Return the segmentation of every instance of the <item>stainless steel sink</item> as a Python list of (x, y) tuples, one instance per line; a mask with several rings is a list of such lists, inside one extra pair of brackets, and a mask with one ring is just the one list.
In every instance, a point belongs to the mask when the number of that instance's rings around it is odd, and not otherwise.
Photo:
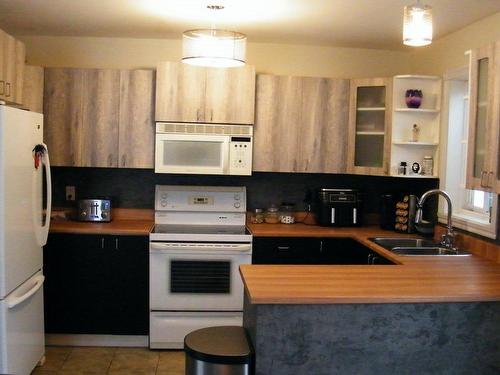
[(389, 250), (391, 250), (396, 247), (434, 247), (439, 245), (433, 241), (425, 239), (409, 238), (398, 238), (380, 237), (375, 238), (370, 238), (370, 240), (383, 247)]
[(409, 256), (470, 256), (471, 254), (465, 251), (461, 250), (455, 250), (442, 247), (438, 246), (432, 247), (395, 247), (389, 250), (398, 255)]
[(455, 250), (443, 247), (438, 243), (431, 240), (412, 238), (398, 238), (378, 237), (369, 239), (377, 244), (398, 255), (405, 256), (468, 256), (472, 254), (462, 250), (455, 251)]

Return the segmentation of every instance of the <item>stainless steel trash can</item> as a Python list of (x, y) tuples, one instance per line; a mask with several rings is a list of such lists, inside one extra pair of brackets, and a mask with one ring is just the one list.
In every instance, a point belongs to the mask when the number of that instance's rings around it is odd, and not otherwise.
[(186, 356), (186, 375), (252, 375), (253, 369), (253, 351), (249, 342), (244, 328), (237, 326), (220, 326), (200, 329), (192, 332), (187, 335), (184, 340), (184, 349)]

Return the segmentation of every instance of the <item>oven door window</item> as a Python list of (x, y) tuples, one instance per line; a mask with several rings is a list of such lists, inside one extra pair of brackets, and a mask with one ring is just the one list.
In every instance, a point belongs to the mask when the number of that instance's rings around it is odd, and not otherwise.
[(170, 293), (194, 293), (198, 294), (202, 293), (213, 294), (229, 294), (231, 289), (231, 261), (211, 261), (189, 260), (172, 260), (170, 264)]
[(156, 171), (186, 173), (205, 173), (222, 174), (227, 170), (228, 146), (229, 142), (228, 137), (222, 136), (199, 136), (163, 134), (156, 136)]

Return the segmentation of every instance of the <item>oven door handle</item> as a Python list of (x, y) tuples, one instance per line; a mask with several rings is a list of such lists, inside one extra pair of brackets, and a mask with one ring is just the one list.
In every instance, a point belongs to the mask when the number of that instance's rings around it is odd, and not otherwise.
[(218, 244), (216, 245), (180, 243), (159, 243), (152, 242), (150, 245), (150, 250), (164, 252), (189, 250), (193, 251), (193, 250), (201, 252), (206, 251), (217, 251), (222, 253), (231, 252), (250, 253), (252, 248), (251, 244), (233, 244), (225, 246)]

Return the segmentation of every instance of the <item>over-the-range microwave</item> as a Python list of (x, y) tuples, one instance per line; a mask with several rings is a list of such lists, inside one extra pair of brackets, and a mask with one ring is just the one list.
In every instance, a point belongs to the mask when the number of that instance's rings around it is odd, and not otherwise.
[(155, 149), (155, 173), (203, 174), (232, 175), (251, 175), (252, 167), (252, 149), (253, 127), (248, 125), (207, 124), (201, 123), (175, 123), (157, 122), (156, 126)]

